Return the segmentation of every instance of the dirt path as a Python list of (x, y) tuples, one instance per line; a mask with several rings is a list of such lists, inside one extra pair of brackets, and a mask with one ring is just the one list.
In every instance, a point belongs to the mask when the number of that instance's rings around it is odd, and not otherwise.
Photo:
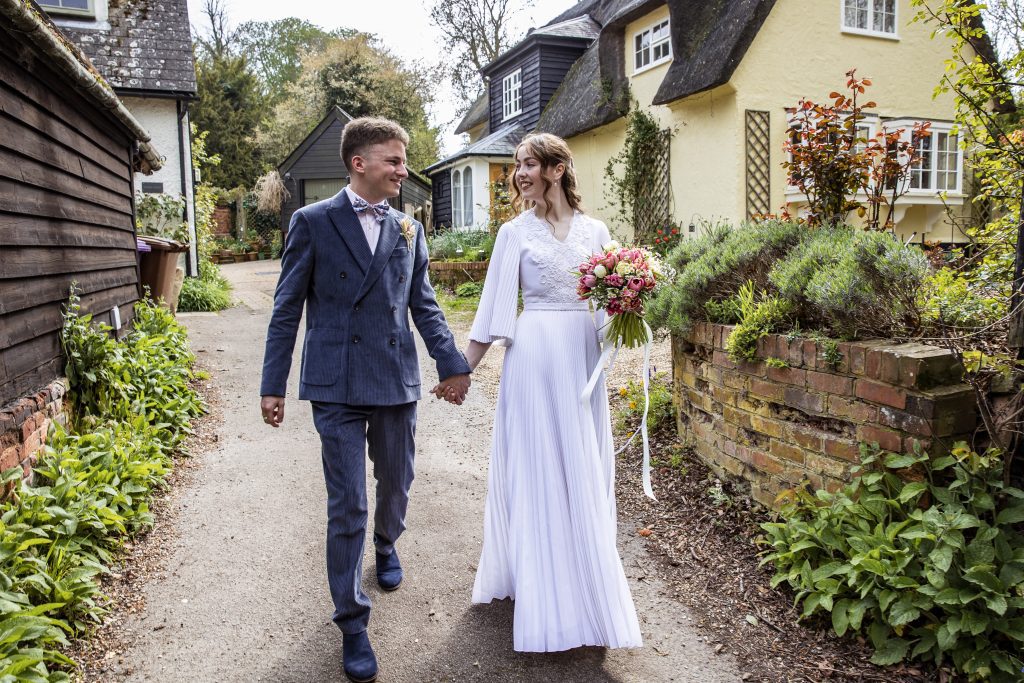
[[(340, 634), (331, 622), (324, 558), (325, 496), (318, 440), (307, 404), (289, 399), (284, 428), (272, 431), (259, 420), (257, 395), (263, 343), (279, 263), (255, 262), (225, 267), (240, 305), (220, 314), (182, 314), (196, 350), (212, 370), (222, 397), (224, 419), (216, 449), (203, 455), (193, 484), (180, 493), (170, 521), (178, 530), (163, 568), (142, 587), (146, 608), (125, 618), (120, 628), (128, 647), (104, 680), (151, 681), (341, 681)], [(491, 353), (478, 372), (469, 400), (459, 410), (429, 398), (420, 403), (418, 431), (417, 479), (413, 487), (407, 530), (399, 544), (407, 577), (400, 591), (384, 595), (373, 581), (371, 554), (365, 562), (364, 585), (375, 604), (369, 630), (380, 661), (382, 682), (463, 681), (740, 681), (735, 661), (712, 650), (691, 625), (686, 609), (671, 598), (628, 519), (620, 523), (620, 547), (640, 618), (646, 646), (638, 651), (612, 651), (590, 648), (552, 655), (514, 653), (511, 646), (512, 605), (507, 602), (477, 607), (468, 602), (480, 546), (491, 420), (501, 351)], [(426, 383), (432, 381), (434, 368), (421, 349)], [(465, 337), (465, 321), (455, 321), (456, 333)]]

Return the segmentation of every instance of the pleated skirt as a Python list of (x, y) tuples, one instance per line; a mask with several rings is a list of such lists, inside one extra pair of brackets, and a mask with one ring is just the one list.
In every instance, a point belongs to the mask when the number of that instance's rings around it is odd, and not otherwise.
[(606, 390), (601, 380), (587, 406), (578, 399), (600, 357), (593, 318), (588, 311), (525, 311), (518, 319), (514, 343), (506, 351), (495, 418), (485, 511), (484, 541), (472, 596), (474, 604), (508, 597), (514, 599), (514, 650), (551, 653), (581, 646), (639, 647), (642, 643), (636, 612), (616, 546), (616, 516), (612, 438)]

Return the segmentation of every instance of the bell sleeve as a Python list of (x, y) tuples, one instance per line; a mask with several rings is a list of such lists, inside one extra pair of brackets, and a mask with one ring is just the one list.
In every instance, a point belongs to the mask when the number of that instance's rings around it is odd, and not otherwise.
[(493, 343), (505, 346), (511, 346), (514, 338), (520, 282), (520, 246), (515, 232), (510, 225), (506, 224), (499, 229), (492, 252), (479, 304), (469, 336), (470, 340), (486, 344)]

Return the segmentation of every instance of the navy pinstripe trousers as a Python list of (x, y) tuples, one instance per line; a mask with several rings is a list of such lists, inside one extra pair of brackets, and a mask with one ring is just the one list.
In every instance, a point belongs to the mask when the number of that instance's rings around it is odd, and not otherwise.
[(367, 519), (366, 456), (371, 460), (376, 484), (376, 500), (374, 520), (374, 542), (378, 553), (390, 554), (404, 529), (409, 490), (414, 477), (416, 402), (392, 406), (356, 406), (336, 403), (312, 402), (314, 424), (321, 438), (323, 464), (328, 497), (328, 518), (326, 550), (328, 579), (335, 608), (333, 619), (343, 633), (358, 633), (367, 629), (371, 602), (361, 587), (362, 567)]

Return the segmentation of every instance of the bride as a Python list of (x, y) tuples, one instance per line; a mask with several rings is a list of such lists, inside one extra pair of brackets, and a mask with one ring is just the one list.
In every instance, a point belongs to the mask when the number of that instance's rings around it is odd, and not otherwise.
[[(516, 149), (512, 196), (518, 217), (500, 227), (465, 355), (474, 369), (493, 342), (507, 346), (495, 418), (485, 514), (484, 542), (472, 596), (474, 604), (508, 597), (514, 599), (514, 648), (519, 651), (552, 652), (583, 646), (640, 647), (641, 637), (636, 612), (617, 550), (613, 447), (606, 390), (602, 381), (586, 405), (579, 398), (599, 359), (603, 311), (592, 312), (576, 293), (577, 279), (571, 272), (611, 239), (604, 223), (582, 214), (570, 149), (562, 139), (549, 134), (528, 135)], [(520, 290), (525, 308), (516, 318)]]

